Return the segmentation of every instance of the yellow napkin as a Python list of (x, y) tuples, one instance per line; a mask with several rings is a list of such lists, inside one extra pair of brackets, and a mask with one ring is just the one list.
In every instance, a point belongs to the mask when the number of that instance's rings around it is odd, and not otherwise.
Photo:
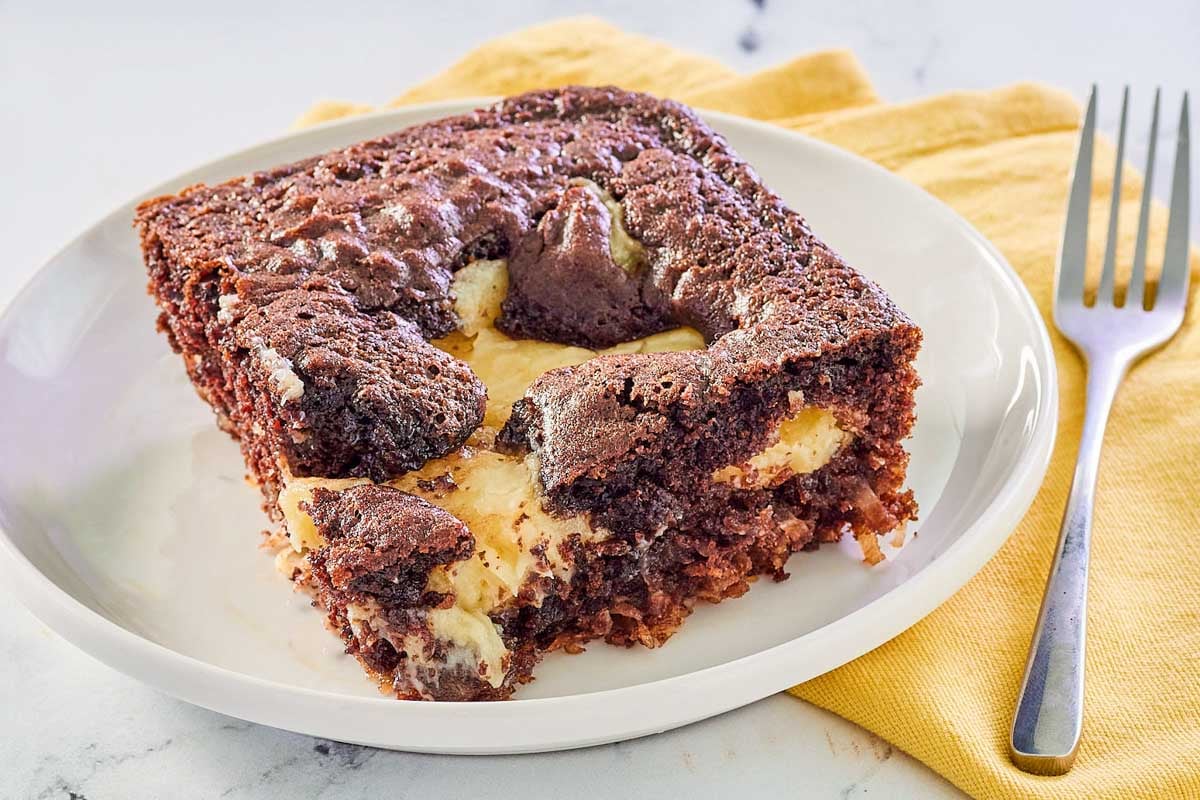
[[(986, 92), (957, 92), (903, 104), (880, 103), (858, 62), (848, 52), (818, 52), (753, 75), (740, 76), (720, 64), (588, 19), (569, 19), (503, 36), (475, 50), (450, 69), (401, 95), (393, 105), (467, 96), (507, 94), (568, 83), (614, 84), (778, 123), (862, 154), (931, 192), (961, 213), (1005, 253), (1040, 306), (1052, 333), (1061, 386), (1061, 423), (1050, 472), (1031, 510), (998, 556), (950, 601), (901, 636), (840, 669), (791, 689), (792, 693), (866, 727), (926, 763), (968, 793), (980, 798), (1167, 798), (1200, 797), (1200, 567), (1189, 557), (1200, 523), (1195, 497), (1200, 466), (1200, 337), (1193, 308), (1180, 334), (1160, 353), (1133, 370), (1117, 399), (1102, 466), (1091, 587), (1085, 736), (1075, 769), (1064, 777), (1033, 777), (1017, 771), (1007, 760), (1008, 728), (1072, 470), (1081, 423), (1084, 377), (1081, 361), (1050, 324), (1051, 287), (1080, 112), (1075, 100), (1056, 90), (1028, 83)], [(1091, 228), (1097, 273), (1111, 180), (1111, 147), (1100, 144)], [(1141, 179), (1127, 171), (1121, 216), (1123, 263), (1130, 263)], [(356, 104), (322, 102), (297, 123), (308, 124), (370, 109)], [(1149, 247), (1156, 258), (1162, 253), (1166, 214), (1156, 207)]]

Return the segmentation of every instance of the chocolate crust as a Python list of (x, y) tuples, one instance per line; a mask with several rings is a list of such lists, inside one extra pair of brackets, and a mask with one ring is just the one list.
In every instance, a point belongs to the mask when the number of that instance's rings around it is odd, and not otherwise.
[[(414, 324), (390, 312), (361, 313), (347, 295), (322, 278), (311, 278), (298, 288), (257, 296), (241, 282), (239, 288), (260, 303), (247, 302), (244, 316), (232, 309), (229, 340), (251, 382), (274, 388), (271, 407), (281, 432), (272, 445), (296, 475), (361, 475), (378, 481), (420, 467), (427, 460), (457, 448), (482, 421), (487, 391), (466, 365), (426, 342)], [(291, 371), (291, 386), (282, 385), (279, 371)]]
[[(864, 455), (864, 463), (901, 461), (901, 480), (907, 459), (899, 445), (913, 424), (912, 394), (919, 381), (910, 364), (920, 344), (919, 332), (901, 327), (884, 336), (867, 336), (822, 357), (759, 363), (754, 370), (733, 366), (716, 346), (697, 352), (603, 357), (542, 376), (516, 405), (498, 440), (510, 451), (530, 450), (539, 454), (540, 476), (550, 506), (564, 513), (590, 512), (614, 530), (636, 529), (654, 518), (669, 526), (680, 520), (714, 469), (744, 460), (761, 449), (799, 396), (804, 404), (833, 409)], [(873, 469), (872, 489), (888, 495), (903, 482), (886, 480)]]
[(305, 508), (325, 544), (309, 554), (308, 559), (320, 590), (338, 598), (326, 605), (344, 605), (350, 601), (371, 598), (393, 608), (438, 605), (440, 598), (430, 596), (424, 589), (433, 566), (468, 558), (474, 545), (474, 538), (462, 522), (444, 510), (420, 498), (386, 486), (367, 484), (336, 492), (321, 488), (314, 489), (312, 501)]
[(668, 297), (649, 278), (641, 261), (629, 267), (613, 262), (610, 243), (613, 221), (609, 210), (593, 192), (578, 186), (566, 189), (557, 205), (543, 216), (535, 229), (522, 239), (509, 264), (509, 288), (497, 327), (515, 338), (534, 338), (600, 349), (658, 332), (674, 324)]
[[(192, 378), (228, 428), (242, 438), (248, 460), (271, 500), (276, 486), (276, 451), (296, 475), (392, 477), (456, 448), (479, 423), (483, 391), (474, 377), (417, 340), (442, 336), (457, 326), (449, 280), (459, 265), (478, 257), (509, 258), (513, 288), (497, 326), (520, 336), (591, 346), (623, 341), (680, 324), (696, 326), (711, 341), (712, 391), (754, 378), (761, 364), (812, 359), (866, 337), (896, 331), (919, 338), (919, 332), (879, 289), (843, 264), (719, 137), (682, 105), (612, 88), (571, 88), (526, 94), (482, 110), (415, 127), (351, 147), (211, 187), (201, 185), (141, 204), (136, 219), (155, 297), (173, 345), (189, 356)], [(281, 404), (262, 370), (243, 368), (248, 337), (269, 328), (290, 341), (289, 361), (318, 364), (321, 390), (298, 407)], [(620, 202), (628, 231), (644, 247), (644, 263), (630, 275), (600, 245), (612, 226), (611, 215), (574, 181), (589, 180)], [(318, 336), (298, 329), (292, 310), (311, 304), (337, 309), (350, 322), (327, 325)], [(253, 305), (254, 332), (240, 334), (221, 319), (224, 304)], [(307, 354), (309, 350), (359, 350), (352, 340), (370, 331), (378, 346), (333, 360)], [(289, 435), (297, 409), (304, 411), (303, 443)], [(345, 389), (362, 388), (370, 375), (373, 398)], [(428, 413), (433, 396), (442, 398), (443, 412)], [(442, 374), (420, 379), (421, 364)]]
[[(696, 498), (706, 509), (679, 529), (668, 529), (649, 542), (619, 537), (599, 542), (572, 541), (568, 546), (575, 569), (570, 581), (547, 579), (536, 588), (543, 594), (539, 603), (511, 603), (491, 615), (512, 655), (502, 684), (494, 687), (469, 671), (451, 666), (441, 672), (422, 666), (411, 677), (403, 655), (383, 641), (364, 649), (360, 638), (347, 626), (339, 628), (348, 647), (384, 690), (405, 699), (434, 699), (446, 701), (489, 701), (509, 699), (519, 686), (532, 680), (534, 667), (546, 654), (560, 649), (573, 654), (595, 639), (619, 646), (661, 647), (677, 630), (700, 602), (714, 603), (744, 595), (759, 575), (778, 581), (787, 580), (786, 564), (793, 553), (837, 540), (848, 523), (886, 531), (916, 511), (907, 495), (894, 495), (886, 504), (868, 492), (861, 451), (850, 448), (819, 472), (788, 482), (780, 494), (723, 490), (723, 494), (700, 493)], [(387, 625), (397, 631), (424, 630), (408, 611), (386, 613)]]
[[(491, 615), (510, 653), (501, 687), (483, 683), (461, 660), (435, 671), (445, 645), (430, 639), (423, 615), (446, 599), (424, 592), (431, 568), (470, 553), (469, 531), (447, 513), (394, 490), (315, 495), (311, 510), (329, 544), (309, 555), (318, 604), (365, 668), (401, 697), (498, 700), (528, 678), (541, 653), (602, 638), (617, 644), (660, 644), (699, 601), (737, 596), (757, 574), (782, 578), (789, 554), (838, 538), (848, 527), (859, 537), (889, 531), (915, 515), (912, 495), (902, 489), (907, 457), (900, 443), (911, 430), (920, 331), (884, 294), (822, 243), (718, 136), (681, 105), (618, 89), (571, 87), (526, 95), (212, 187), (198, 186), (140, 205), (136, 221), (162, 328), (222, 426), (236, 436), (274, 516), (276, 494), (287, 475), (388, 480), (458, 449), (482, 421), (486, 390), (466, 365), (428, 344), (458, 327), (450, 279), (474, 259), (507, 259), (510, 285), (496, 327), (514, 336), (599, 348), (680, 325), (700, 329), (709, 347), (704, 351), (604, 357), (544, 374), (515, 405), (498, 441), (510, 453), (534, 453), (547, 511), (582, 516), (611, 534), (605, 541), (569, 546), (573, 577), (539, 583), (536, 603), (524, 595)], [(830, 410), (852, 439), (825, 467), (768, 489), (735, 489), (710, 479), (715, 468), (740, 463), (764, 447), (797, 402)], [(351, 618), (351, 605), (372, 602), (385, 627), (432, 658), (418, 666), (395, 643)], [(636, 259), (617, 262), (612, 244), (618, 222), (639, 247)]]

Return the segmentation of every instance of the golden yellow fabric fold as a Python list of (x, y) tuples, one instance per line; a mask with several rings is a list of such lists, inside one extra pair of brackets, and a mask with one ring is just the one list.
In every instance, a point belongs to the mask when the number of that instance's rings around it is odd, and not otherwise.
[[(1079, 358), (1051, 327), (1061, 385), (1060, 432), (1047, 480), (1028, 515), (998, 555), (951, 600), (901, 636), (840, 669), (791, 689), (792, 693), (866, 727), (926, 763), (968, 793), (978, 798), (1200, 798), (1200, 568), (1192, 563), (1191, 548), (1200, 528), (1196, 495), (1200, 463), (1200, 335), (1193, 305), (1181, 333), (1160, 353), (1134, 369), (1118, 397), (1106, 442), (1100, 485), (1092, 579), (1084, 745), (1072, 773), (1056, 778), (1028, 776), (1007, 760), (1008, 726), (1070, 479), (1081, 422), (1084, 372)], [(570, 83), (616, 84), (785, 125), (871, 158), (943, 199), (998, 245), (1020, 275), (1049, 323), (1053, 274), (1079, 117), (1078, 104), (1062, 92), (1029, 83), (983, 92), (956, 92), (902, 104), (881, 103), (854, 56), (841, 51), (811, 54), (746, 77), (714, 62), (589, 19), (569, 19), (510, 34), (481, 46), (445, 72), (403, 93), (394, 104), (509, 93)], [(1111, 148), (1102, 143), (1096, 168), (1092, 274), (1097, 273), (1111, 180)], [(1122, 253), (1129, 264), (1141, 181), (1126, 180), (1122, 209)], [(322, 103), (299, 120), (304, 125), (368, 109), (357, 104)], [(1149, 250), (1161, 255), (1166, 214), (1156, 207)]]

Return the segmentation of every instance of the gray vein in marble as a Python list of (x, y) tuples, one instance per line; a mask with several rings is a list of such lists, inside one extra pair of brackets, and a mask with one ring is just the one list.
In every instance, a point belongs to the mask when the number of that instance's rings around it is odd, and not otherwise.
[(941, 40), (936, 36), (932, 36), (929, 40), (928, 44), (920, 60), (913, 69), (913, 78), (917, 85), (922, 86), (926, 84), (927, 75), (930, 68), (941, 47)]
[[(38, 799), (55, 797), (57, 793), (65, 792), (71, 800), (86, 800), (86, 796), (80, 787), (86, 785), (90, 779), (100, 771), (146, 758), (169, 747), (174, 740), (171, 736), (159, 743), (150, 745), (139, 751), (114, 754), (99, 753), (100, 746), (94, 742), (83, 747), (83, 758), (78, 762), (85, 766), (85, 774), (70, 781), (61, 775), (57, 775), (52, 778), (50, 784), (37, 795)], [(47, 764), (58, 759), (52, 756), (46, 760)]]

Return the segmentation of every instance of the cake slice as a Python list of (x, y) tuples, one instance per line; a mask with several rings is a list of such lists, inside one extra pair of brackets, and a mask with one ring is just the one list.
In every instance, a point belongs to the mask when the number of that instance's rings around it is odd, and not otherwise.
[(875, 538), (901, 528), (916, 512), (904, 483), (920, 331), (882, 292), (828, 249), (712, 131), (681, 105), (611, 88), (571, 88), (535, 93), (216, 186), (197, 186), (141, 205), (136, 220), (162, 328), (222, 427), (237, 438), (276, 530), (279, 569), (304, 590), (381, 689), (405, 699), (468, 700), (508, 698), (548, 650), (576, 651), (590, 640), (658, 646), (671, 636), (697, 603), (739, 596), (759, 574), (783, 580), (790, 555), (853, 534), (870, 564), (882, 558)]

